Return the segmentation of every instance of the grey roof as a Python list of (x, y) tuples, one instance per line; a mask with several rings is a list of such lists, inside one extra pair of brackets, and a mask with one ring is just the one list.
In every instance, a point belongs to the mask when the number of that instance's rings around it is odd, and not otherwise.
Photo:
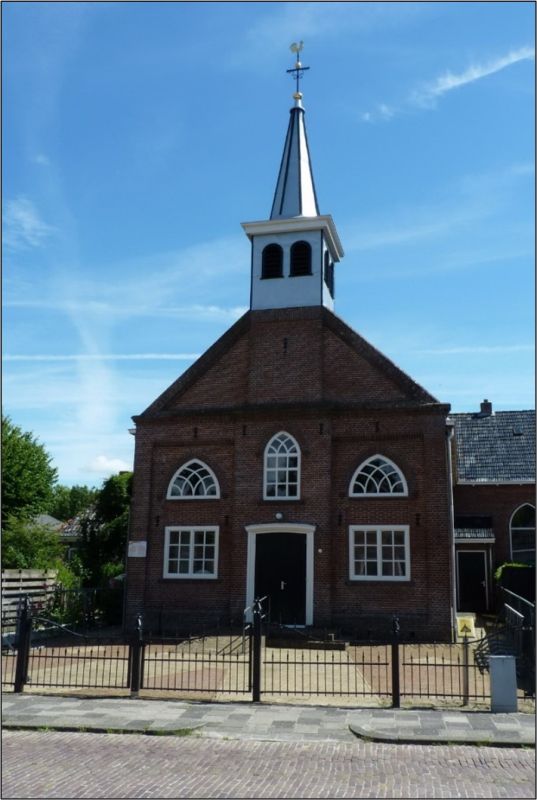
[(454, 533), (455, 539), (464, 539), (468, 540), (485, 539), (495, 539), (494, 532), (492, 529), (484, 528), (455, 528)]
[(535, 410), (523, 410), (521, 411), (501, 411), (488, 415), (477, 413), (462, 413), (450, 414), (450, 418), (454, 423), (455, 432), (454, 443), (454, 464), (456, 481), (482, 483), (523, 482), (535, 481)]
[(48, 514), (40, 514), (34, 517), (34, 522), (39, 525), (50, 528), (52, 530), (60, 530), (64, 523), (61, 521)]

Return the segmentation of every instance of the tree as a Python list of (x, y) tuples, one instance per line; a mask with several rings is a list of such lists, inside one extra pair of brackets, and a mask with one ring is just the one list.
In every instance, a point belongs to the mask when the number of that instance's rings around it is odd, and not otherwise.
[(51, 458), (41, 444), (28, 432), (24, 432), (12, 423), (9, 417), (2, 416), (2, 528), (9, 517), (30, 518), (47, 510), (57, 478), (57, 471), (51, 464)]
[(12, 516), (6, 520), (2, 536), (2, 550), (1, 561), (2, 569), (54, 569), (63, 556), (64, 548), (57, 533), (45, 526)]
[(76, 486), (69, 487), (62, 485), (56, 485), (53, 490), (51, 500), (48, 509), (49, 514), (59, 520), (64, 521), (70, 520), (89, 508), (95, 501), (98, 495), (98, 490), (90, 488), (86, 486)]
[(125, 549), (127, 540), (132, 477), (132, 472), (123, 472), (105, 480), (94, 504), (87, 512), (83, 513), (80, 520), (81, 538), (81, 559), (87, 572), (87, 586), (99, 586), (107, 582), (111, 575), (120, 573), (124, 570)]

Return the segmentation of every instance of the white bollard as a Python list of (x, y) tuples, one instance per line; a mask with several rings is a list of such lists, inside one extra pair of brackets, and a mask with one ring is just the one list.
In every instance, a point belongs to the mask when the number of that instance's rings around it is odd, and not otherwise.
[(489, 659), (491, 687), (491, 711), (498, 713), (509, 713), (517, 711), (517, 691), (516, 668), (516, 660), (514, 656), (510, 655), (491, 655)]

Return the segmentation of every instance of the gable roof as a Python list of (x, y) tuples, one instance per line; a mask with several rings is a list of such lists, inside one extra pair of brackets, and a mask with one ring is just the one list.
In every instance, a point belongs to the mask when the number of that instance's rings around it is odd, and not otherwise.
[[(403, 408), (436, 407), (447, 413), (449, 406), (442, 404), (328, 309), (321, 307), (297, 307), (297, 308), (248, 311), (140, 415), (132, 417), (135, 422), (172, 415), (258, 408), (268, 405), (272, 408), (282, 405), (300, 407), (321, 405), (340, 408)], [(284, 334), (283, 324), (303, 322), (302, 335), (306, 325), (317, 342), (293, 362), (289, 355), (286, 359), (287, 369), (301, 369), (303, 378), (299, 395), (277, 395), (270, 384), (271, 360), (275, 360), (273, 344)], [(278, 382), (282, 386), (282, 362), (277, 359)], [(330, 339), (332, 350), (322, 343), (325, 333)], [(268, 393), (259, 386), (259, 379), (267, 383)], [(330, 353), (337, 358), (337, 363), (330, 363)]]
[(502, 411), (487, 415), (480, 413), (458, 413), (449, 415), (455, 427), (454, 447), (455, 455), (456, 482), (481, 483), (530, 482), (535, 481), (535, 410), (522, 410), (520, 411)]

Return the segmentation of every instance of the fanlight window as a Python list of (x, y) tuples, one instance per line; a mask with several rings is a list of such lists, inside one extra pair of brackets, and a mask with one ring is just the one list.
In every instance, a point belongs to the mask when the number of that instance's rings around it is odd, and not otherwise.
[(513, 561), (524, 563), (535, 563), (536, 537), (536, 531), (535, 508), (529, 504), (525, 504), (518, 509), (513, 515), (511, 519), (510, 529), (511, 535), (511, 553)]
[(291, 248), (290, 254), (291, 258), (290, 271), (290, 276), (302, 276), (311, 274), (311, 247), (309, 243), (304, 241), (294, 242)]
[(407, 484), (403, 474), (395, 464), (388, 459), (380, 455), (376, 455), (361, 464), (353, 475), (350, 485), (350, 496), (392, 496), (396, 495), (403, 496), (408, 495)]
[(288, 433), (280, 432), (271, 439), (265, 450), (264, 491), (264, 499), (275, 500), (298, 499), (300, 483), (300, 450), (296, 441)]
[(220, 497), (220, 489), (216, 477), (210, 468), (205, 464), (198, 460), (191, 460), (183, 465), (175, 474), (172, 479), (169, 486), (167, 496), (168, 499), (191, 499), (210, 498), (215, 499)]
[(263, 249), (262, 256), (262, 271), (261, 275), (262, 279), (280, 278), (283, 277), (283, 251), (280, 245), (276, 244), (269, 244)]

